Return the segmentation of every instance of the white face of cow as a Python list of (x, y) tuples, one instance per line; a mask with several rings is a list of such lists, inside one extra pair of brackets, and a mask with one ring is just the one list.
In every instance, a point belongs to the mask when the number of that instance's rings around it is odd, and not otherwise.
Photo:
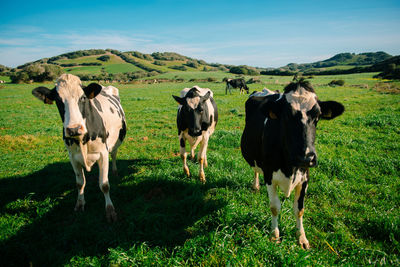
[(46, 104), (52, 104), (55, 100), (63, 123), (64, 133), (65, 137), (81, 139), (87, 132), (85, 115), (87, 116), (94, 111), (90, 109), (89, 100), (94, 98), (101, 92), (102, 88), (100, 85), (93, 83), (88, 86), (83, 88), (79, 77), (69, 74), (63, 74), (57, 81), (56, 88), (49, 90), (48, 88), (42, 87), (35, 88), (31, 93)]
[(81, 86), (81, 82), (79, 78), (75, 76), (67, 74), (63, 74), (57, 81), (56, 89), (61, 100), (64, 105), (64, 131), (66, 137), (80, 137), (87, 132), (85, 125), (85, 120), (82, 115), (81, 109), (79, 103), (85, 100), (86, 96)]

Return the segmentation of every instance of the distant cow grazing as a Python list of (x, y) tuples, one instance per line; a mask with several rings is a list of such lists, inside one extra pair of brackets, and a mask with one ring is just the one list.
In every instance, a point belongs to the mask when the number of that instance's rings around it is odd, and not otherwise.
[(213, 133), (218, 120), (218, 113), (216, 104), (213, 98), (213, 92), (207, 88), (205, 89), (195, 86), (192, 88), (185, 88), (180, 93), (180, 97), (174, 96), (172, 97), (178, 102), (179, 106), (177, 116), (177, 124), (180, 143), (180, 154), (183, 161), (183, 166), (184, 172), (189, 178), (190, 172), (187, 165), (186, 140), (188, 140), (191, 147), (191, 158), (194, 159), (194, 150), (200, 142), (200, 149), (198, 155), (198, 160), (200, 164), (199, 178), (201, 182), (205, 183), (204, 167), (208, 166), (206, 153), (209, 139)]
[(84, 169), (89, 172), (96, 161), (99, 166), (99, 186), (105, 197), (106, 215), (109, 221), (115, 221), (117, 217), (113, 204), (110, 198), (110, 187), (108, 179), (109, 161), (109, 154), (111, 154), (112, 160), (112, 169), (114, 174), (117, 174), (116, 161), (117, 149), (121, 144), (126, 134), (126, 124), (124, 112), (120, 103), (119, 94), (118, 89), (112, 86), (104, 87), (98, 84), (93, 83), (86, 87), (82, 86), (80, 79), (76, 76), (69, 74), (63, 74), (59, 78), (54, 89), (50, 90), (44, 87), (35, 88), (31, 93), (46, 104), (51, 104), (55, 101), (63, 123), (63, 136), (64, 142), (69, 154), (70, 161), (76, 176), (76, 183), (78, 191), (78, 197), (74, 211), (84, 210), (85, 201), (84, 196), (84, 190), (86, 183)]
[(319, 101), (312, 86), (306, 81), (301, 80), (297, 82), (293, 82), (286, 87), (283, 94), (266, 92), (265, 96), (250, 96), (245, 105), (246, 119), (245, 128), (241, 140), (241, 149), (243, 157), (254, 170), (255, 174), (253, 187), (257, 190), (259, 189), (259, 174), (263, 174), (267, 187), (272, 215), (272, 239), (279, 242), (278, 216), (280, 209), (280, 201), (276, 189), (277, 185), (283, 191), (286, 197), (290, 196), (291, 192), (295, 190), (294, 211), (297, 223), (299, 242), (302, 248), (309, 249), (309, 244), (304, 231), (302, 218), (304, 211), (304, 199), (309, 179), (309, 168), (317, 165), (317, 155), (314, 146), (317, 122), (321, 119), (332, 119), (340, 115), (345, 111), (343, 105), (334, 101)]
[(249, 93), (249, 89), (246, 84), (245, 80), (241, 78), (237, 79), (235, 79), (225, 78), (224, 80), (226, 83), (226, 95), (229, 89), (230, 95), (232, 92), (231, 93), (232, 88), (239, 88), (240, 92), (240, 94), (244, 93), (245, 89), (248, 95)]

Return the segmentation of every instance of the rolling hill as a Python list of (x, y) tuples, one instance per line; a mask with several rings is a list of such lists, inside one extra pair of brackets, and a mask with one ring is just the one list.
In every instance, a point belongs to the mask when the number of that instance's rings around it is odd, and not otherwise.
[(243, 65), (239, 66), (210, 63), (172, 52), (155, 52), (151, 54), (146, 54), (136, 51), (123, 52), (112, 49), (93, 49), (89, 50), (80, 50), (30, 62), (12, 69), (6, 67), (0, 68), (0, 72), (4, 76), (9, 76), (13, 82), (37, 82), (54, 80), (61, 73), (69, 73), (77, 75), (84, 81), (95, 80), (103, 80), (124, 82), (158, 76), (168, 73), (176, 76), (181, 75), (185, 72), (190, 73), (198, 73), (212, 71), (218, 71), (241, 75), (292, 75), (299, 73), (306, 75), (327, 75), (369, 72), (381, 72), (387, 70), (389, 65), (399, 65), (399, 56), (394, 57), (384, 52), (376, 52), (356, 54), (352, 53), (341, 53), (322, 61), (302, 64), (291, 63), (281, 68), (256, 68)]
[(336, 69), (350, 69), (356, 67), (362, 67), (370, 66), (388, 59), (393, 56), (381, 51), (379, 52), (373, 52), (356, 54), (354, 53), (341, 53), (334, 56), (330, 58), (325, 60), (312, 63), (308, 63), (302, 64), (291, 63), (281, 68), (281, 69), (293, 71), (299, 71), (304, 72), (313, 70), (317, 71), (320, 70), (320, 71)]

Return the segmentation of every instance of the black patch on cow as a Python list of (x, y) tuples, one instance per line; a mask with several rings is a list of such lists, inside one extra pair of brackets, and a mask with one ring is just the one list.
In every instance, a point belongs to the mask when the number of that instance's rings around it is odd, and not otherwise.
[(117, 113), (120, 118), (125, 119), (123, 111), (121, 106), (120, 103), (119, 97), (112, 95), (110, 95), (103, 91), (102, 91), (99, 93), (103, 96), (105, 96), (112, 105), (116, 109)]
[[(213, 116), (215, 123), (216, 121), (215, 127), (218, 121), (218, 111), (216, 103), (212, 97), (210, 97), (210, 101), (214, 109), (214, 116)], [(211, 123), (213, 120), (211, 116), (211, 118)]]
[(88, 137), (84, 136), (83, 144), (87, 143), (90, 140), (94, 141), (98, 138), (101, 138), (103, 143), (105, 143), (107, 138), (106, 131), (103, 120), (98, 111), (94, 107), (89, 99), (85, 97), (81, 97), (78, 103), (79, 108), (82, 115), (83, 119), (86, 119), (87, 136)]
[(304, 181), (302, 185), (301, 191), (300, 194), (298, 201), (298, 209), (299, 211), (303, 209), (304, 207), (304, 200), (305, 196), (308, 183), (308, 181)]
[(127, 128), (126, 125), (125, 120), (122, 120), (122, 128), (121, 128), (119, 133), (119, 137), (118, 137), (121, 142), (123, 141), (126, 135)]
[(182, 138), (180, 138), (180, 145), (183, 149), (185, 146), (185, 140)]
[(97, 109), (101, 112), (103, 112), (102, 109), (100, 102), (95, 98), (93, 98), (93, 102)]
[(110, 107), (111, 114), (112, 112), (114, 115), (114, 111), (112, 107)]
[(68, 146), (72, 146), (74, 144), (79, 145), (79, 143), (78, 139), (66, 137), (65, 136), (64, 128), (62, 128), (63, 139), (66, 145)]

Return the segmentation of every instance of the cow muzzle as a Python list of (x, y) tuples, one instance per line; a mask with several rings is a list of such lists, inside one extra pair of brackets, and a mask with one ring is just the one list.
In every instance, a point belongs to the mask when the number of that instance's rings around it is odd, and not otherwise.
[(312, 152), (310, 152), (304, 157), (299, 157), (298, 159), (298, 163), (299, 167), (304, 167), (308, 168), (309, 167), (313, 167), (317, 166), (317, 157), (316, 153)]
[(198, 136), (202, 135), (202, 131), (201, 130), (197, 131), (198, 130), (190, 130), (189, 128), (189, 135), (194, 137), (198, 137)]
[(71, 125), (66, 128), (66, 136), (69, 137), (78, 137), (84, 134), (84, 129), (83, 125), (79, 124), (73, 124), (75, 125)]

